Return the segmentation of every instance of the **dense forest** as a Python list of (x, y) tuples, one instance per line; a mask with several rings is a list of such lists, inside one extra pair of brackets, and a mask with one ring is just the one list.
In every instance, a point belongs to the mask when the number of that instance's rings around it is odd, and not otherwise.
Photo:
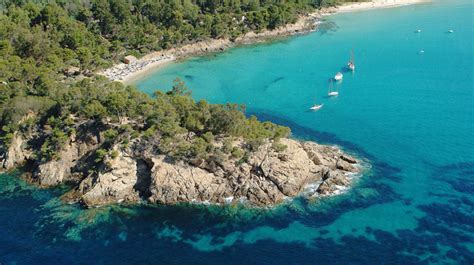
[[(203, 101), (195, 103), (184, 85), (179, 79), (168, 93), (156, 92), (153, 98), (130, 87), (94, 75), (94, 71), (109, 66), (127, 54), (141, 54), (207, 38), (232, 38), (246, 32), (274, 28), (295, 21), (299, 15), (325, 5), (333, 5), (337, 1), (313, 0), (145, 0), (68, 0), (46, 1), (1, 0), (0, 5), (0, 141), (2, 149), (6, 149), (15, 132), (28, 133), (34, 128), (45, 128), (46, 136), (40, 139), (41, 149), (36, 155), (39, 160), (53, 160), (62, 144), (74, 130), (74, 123), (80, 120), (91, 120), (100, 124), (116, 124), (107, 134), (111, 141), (125, 137), (150, 137), (159, 134), (163, 141), (162, 151), (178, 157), (199, 155), (206, 152), (206, 143), (211, 142), (213, 137), (219, 135), (242, 137), (252, 145), (259, 144), (263, 139), (283, 137), (289, 135), (289, 129), (268, 122), (262, 123), (243, 114), (244, 107), (233, 105), (211, 105)], [(176, 136), (188, 133), (196, 136), (192, 143), (181, 144)], [(71, 67), (77, 67), (84, 78), (71, 77), (67, 70)]]

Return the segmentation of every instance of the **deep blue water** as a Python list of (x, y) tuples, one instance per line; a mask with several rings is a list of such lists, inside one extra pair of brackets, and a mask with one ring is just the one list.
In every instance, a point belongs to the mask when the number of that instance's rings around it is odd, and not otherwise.
[[(294, 137), (338, 145), (346, 150), (370, 161), (372, 168), (349, 192), (341, 196), (310, 202), (299, 199), (270, 211), (232, 207), (178, 206), (170, 207), (145, 205), (132, 207), (116, 206), (85, 210), (75, 205), (64, 205), (58, 198), (65, 189), (40, 190), (23, 183), (13, 174), (0, 176), (0, 264), (337, 264), (472, 264), (474, 260), (474, 165), (473, 2), (469, 0), (454, 0), (397, 8), (330, 16), (318, 32), (268, 44), (236, 48), (219, 54), (195, 58), (171, 65), (138, 81), (136, 85), (145, 92), (170, 88), (173, 79), (178, 76), (191, 88), (196, 99), (204, 98), (214, 103), (245, 103), (250, 114), (291, 127)], [(328, 99), (326, 81), (345, 65), (353, 48), (357, 67), (354, 73), (345, 73), (344, 81), (336, 86), (341, 95)], [(325, 106), (318, 112), (307, 111), (316, 99)], [(413, 33), (418, 27), (422, 33)]]

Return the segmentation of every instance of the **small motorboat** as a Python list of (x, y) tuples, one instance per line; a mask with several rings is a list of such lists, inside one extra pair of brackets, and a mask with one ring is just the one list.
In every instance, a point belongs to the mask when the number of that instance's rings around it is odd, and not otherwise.
[(333, 91), (333, 81), (331, 80), (329, 81), (328, 96), (331, 97), (337, 96), (340, 94), (336, 91)]
[(323, 106), (323, 104), (320, 104), (316, 103), (317, 101), (317, 97), (315, 100), (315, 105), (314, 104), (311, 108), (310, 106), (310, 110), (315, 111), (316, 111), (320, 110)]
[(348, 61), (347, 67), (349, 70), (354, 71), (355, 69), (355, 64), (354, 63), (350, 61), (349, 63)]
[(320, 110), (323, 106), (325, 104), (316, 104), (310, 108), (310, 110), (315, 111)]
[(423, 31), (421, 29), (417, 29), (416, 31), (415, 29), (415, 33), (421, 33)]
[(343, 79), (343, 74), (340, 72), (339, 72), (334, 76), (334, 80), (337, 81), (339, 81)]
[(448, 29), (448, 33), (454, 33), (454, 30), (450, 29), (449, 31)]
[(354, 55), (353, 51), (351, 51), (351, 55), (350, 59), (347, 64), (347, 68), (352, 71), (356, 70), (355, 69)]
[(315, 104), (311, 107), (310, 106), (310, 110), (315, 111), (316, 111), (320, 110), (323, 106), (323, 104), (320, 104), (316, 103), (317, 101), (317, 97), (315, 97)]

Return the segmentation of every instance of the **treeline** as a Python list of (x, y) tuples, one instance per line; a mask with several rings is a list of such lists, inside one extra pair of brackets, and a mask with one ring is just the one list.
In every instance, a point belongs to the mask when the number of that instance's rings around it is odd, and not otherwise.
[[(2, 24), (7, 28), (13, 26), (25, 33), (29, 32), (29, 36), (25, 36), (25, 56), (40, 52), (34, 48), (39, 43), (46, 45), (47, 50), (68, 49), (77, 54), (68, 54), (70, 60), (77, 59), (73, 63), (84, 68), (101, 66), (112, 58), (131, 52), (141, 54), (207, 38), (236, 37), (249, 31), (260, 31), (264, 29), (272, 29), (296, 21), (298, 15), (311, 11), (322, 6), (332, 5), (343, 0), (185, 0), (85, 0), (28, 1), (17, 0), (4, 2)], [(58, 47), (50, 46), (58, 43)], [(47, 43), (49, 38), (53, 43)], [(31, 36), (36, 42), (32, 43)]]
[[(233, 104), (220, 105), (210, 104), (203, 100), (196, 102), (191, 98), (191, 93), (178, 78), (168, 93), (156, 91), (153, 98), (132, 87), (109, 81), (102, 77), (95, 77), (77, 82), (48, 96), (18, 95), (1, 105), (1, 123), (0, 144), (3, 151), (8, 147), (15, 133), (21, 133), (28, 136), (40, 132), (39, 138), (35, 140), (37, 146), (35, 156), (38, 161), (46, 161), (59, 158), (59, 152), (71, 135), (76, 133), (77, 126), (92, 121), (97, 129), (102, 130), (107, 142), (103, 146), (111, 147), (113, 142), (125, 144), (136, 138), (156, 138), (160, 143), (158, 152), (167, 154), (176, 159), (193, 158), (207, 159), (222, 151), (214, 148), (214, 138), (218, 137), (228, 142), (232, 139), (242, 139), (248, 146), (244, 149), (234, 150), (232, 146), (227, 145), (222, 148), (237, 158), (242, 158), (246, 150), (250, 151), (257, 147), (267, 139), (277, 139), (288, 136), (290, 132), (289, 128), (266, 122), (259, 122), (255, 117), (245, 118), (244, 107)], [(100, 152), (108, 152), (101, 149)]]

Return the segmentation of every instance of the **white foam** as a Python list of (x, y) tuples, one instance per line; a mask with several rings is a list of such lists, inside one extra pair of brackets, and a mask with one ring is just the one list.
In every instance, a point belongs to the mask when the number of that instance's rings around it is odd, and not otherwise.
[(224, 198), (224, 202), (227, 204), (231, 204), (234, 198), (233, 196), (229, 196), (229, 197)]

